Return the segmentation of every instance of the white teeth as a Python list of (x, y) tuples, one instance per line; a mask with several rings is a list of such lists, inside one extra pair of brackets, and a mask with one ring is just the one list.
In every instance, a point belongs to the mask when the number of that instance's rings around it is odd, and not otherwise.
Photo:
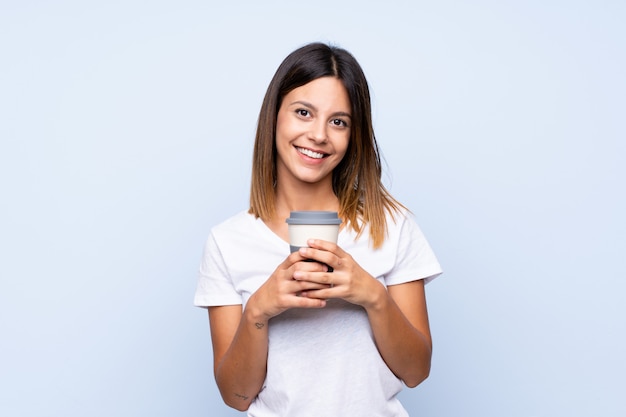
[(312, 151), (308, 149), (302, 148), (297, 147), (297, 150), (301, 153), (309, 157), (317, 159), (320, 159), (324, 157), (324, 154)]

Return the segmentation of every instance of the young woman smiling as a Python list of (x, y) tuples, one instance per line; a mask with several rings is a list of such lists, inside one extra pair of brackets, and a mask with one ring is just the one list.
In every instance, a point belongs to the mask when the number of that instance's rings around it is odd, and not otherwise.
[[(442, 272), (435, 256), (409, 211), (391, 196), (382, 184), (380, 156), (372, 125), (369, 89), (363, 71), (352, 55), (341, 48), (313, 42), (291, 53), (280, 65), (269, 86), (261, 108), (254, 149), (249, 210), (241, 212), (213, 228), (205, 246), (194, 304), (208, 308), (213, 349), (215, 378), (225, 403), (252, 416), (407, 416), (397, 397), (403, 385), (415, 387), (429, 375), (432, 345), (429, 327), (424, 285)], [(337, 211), (344, 223), (337, 243), (311, 239), (309, 246), (289, 255), (286, 217), (298, 210)]]

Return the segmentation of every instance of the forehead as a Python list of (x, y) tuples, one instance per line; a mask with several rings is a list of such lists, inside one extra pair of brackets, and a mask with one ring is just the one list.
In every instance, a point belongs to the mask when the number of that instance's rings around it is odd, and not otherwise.
[(335, 107), (340, 107), (342, 111), (350, 112), (350, 100), (346, 89), (342, 81), (335, 77), (320, 77), (290, 91), (284, 98), (283, 104), (289, 105), (294, 101), (301, 100), (305, 100), (316, 106)]

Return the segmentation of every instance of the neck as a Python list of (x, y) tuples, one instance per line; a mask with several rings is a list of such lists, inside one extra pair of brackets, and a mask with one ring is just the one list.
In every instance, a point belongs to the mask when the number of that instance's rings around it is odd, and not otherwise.
[(278, 180), (275, 189), (275, 214), (272, 219), (265, 220), (266, 225), (275, 233), (285, 241), (289, 241), (288, 228), (285, 219), (289, 217), (291, 211), (303, 211), (307, 210), (328, 211), (339, 211), (339, 201), (332, 189), (332, 181), (329, 176), (328, 181), (323, 181), (313, 184), (295, 181), (291, 182), (282, 181)]
[(332, 189), (332, 184), (330, 180), (314, 184), (305, 184), (301, 183), (295, 184), (287, 184), (279, 182), (276, 187), (276, 210), (280, 217), (287, 217), (291, 211), (317, 210), (320, 211), (339, 211), (339, 201)]

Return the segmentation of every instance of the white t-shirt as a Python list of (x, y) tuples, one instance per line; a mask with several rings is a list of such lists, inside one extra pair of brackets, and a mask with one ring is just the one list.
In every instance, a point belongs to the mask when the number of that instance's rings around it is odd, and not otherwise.
[[(248, 416), (258, 417), (383, 416), (408, 416), (396, 396), (404, 386), (385, 364), (376, 348), (366, 312), (362, 307), (336, 299), (329, 301), (324, 309), (291, 309), (270, 320), (267, 372), (263, 388), (248, 410)], [(289, 245), (267, 227), (263, 221), (246, 212), (241, 212), (212, 229), (204, 250), (194, 302), (196, 306), (245, 305), (250, 296), (264, 283), (276, 268), (289, 254)], [(388, 217), (388, 235), (382, 247), (374, 250), (368, 245), (369, 230), (365, 230), (359, 239), (355, 240), (355, 233), (347, 227), (339, 233), (338, 245), (352, 256), (359, 265), (386, 286), (424, 279), (426, 283), (441, 274), (441, 268), (426, 239), (412, 217), (398, 214), (395, 222)]]

